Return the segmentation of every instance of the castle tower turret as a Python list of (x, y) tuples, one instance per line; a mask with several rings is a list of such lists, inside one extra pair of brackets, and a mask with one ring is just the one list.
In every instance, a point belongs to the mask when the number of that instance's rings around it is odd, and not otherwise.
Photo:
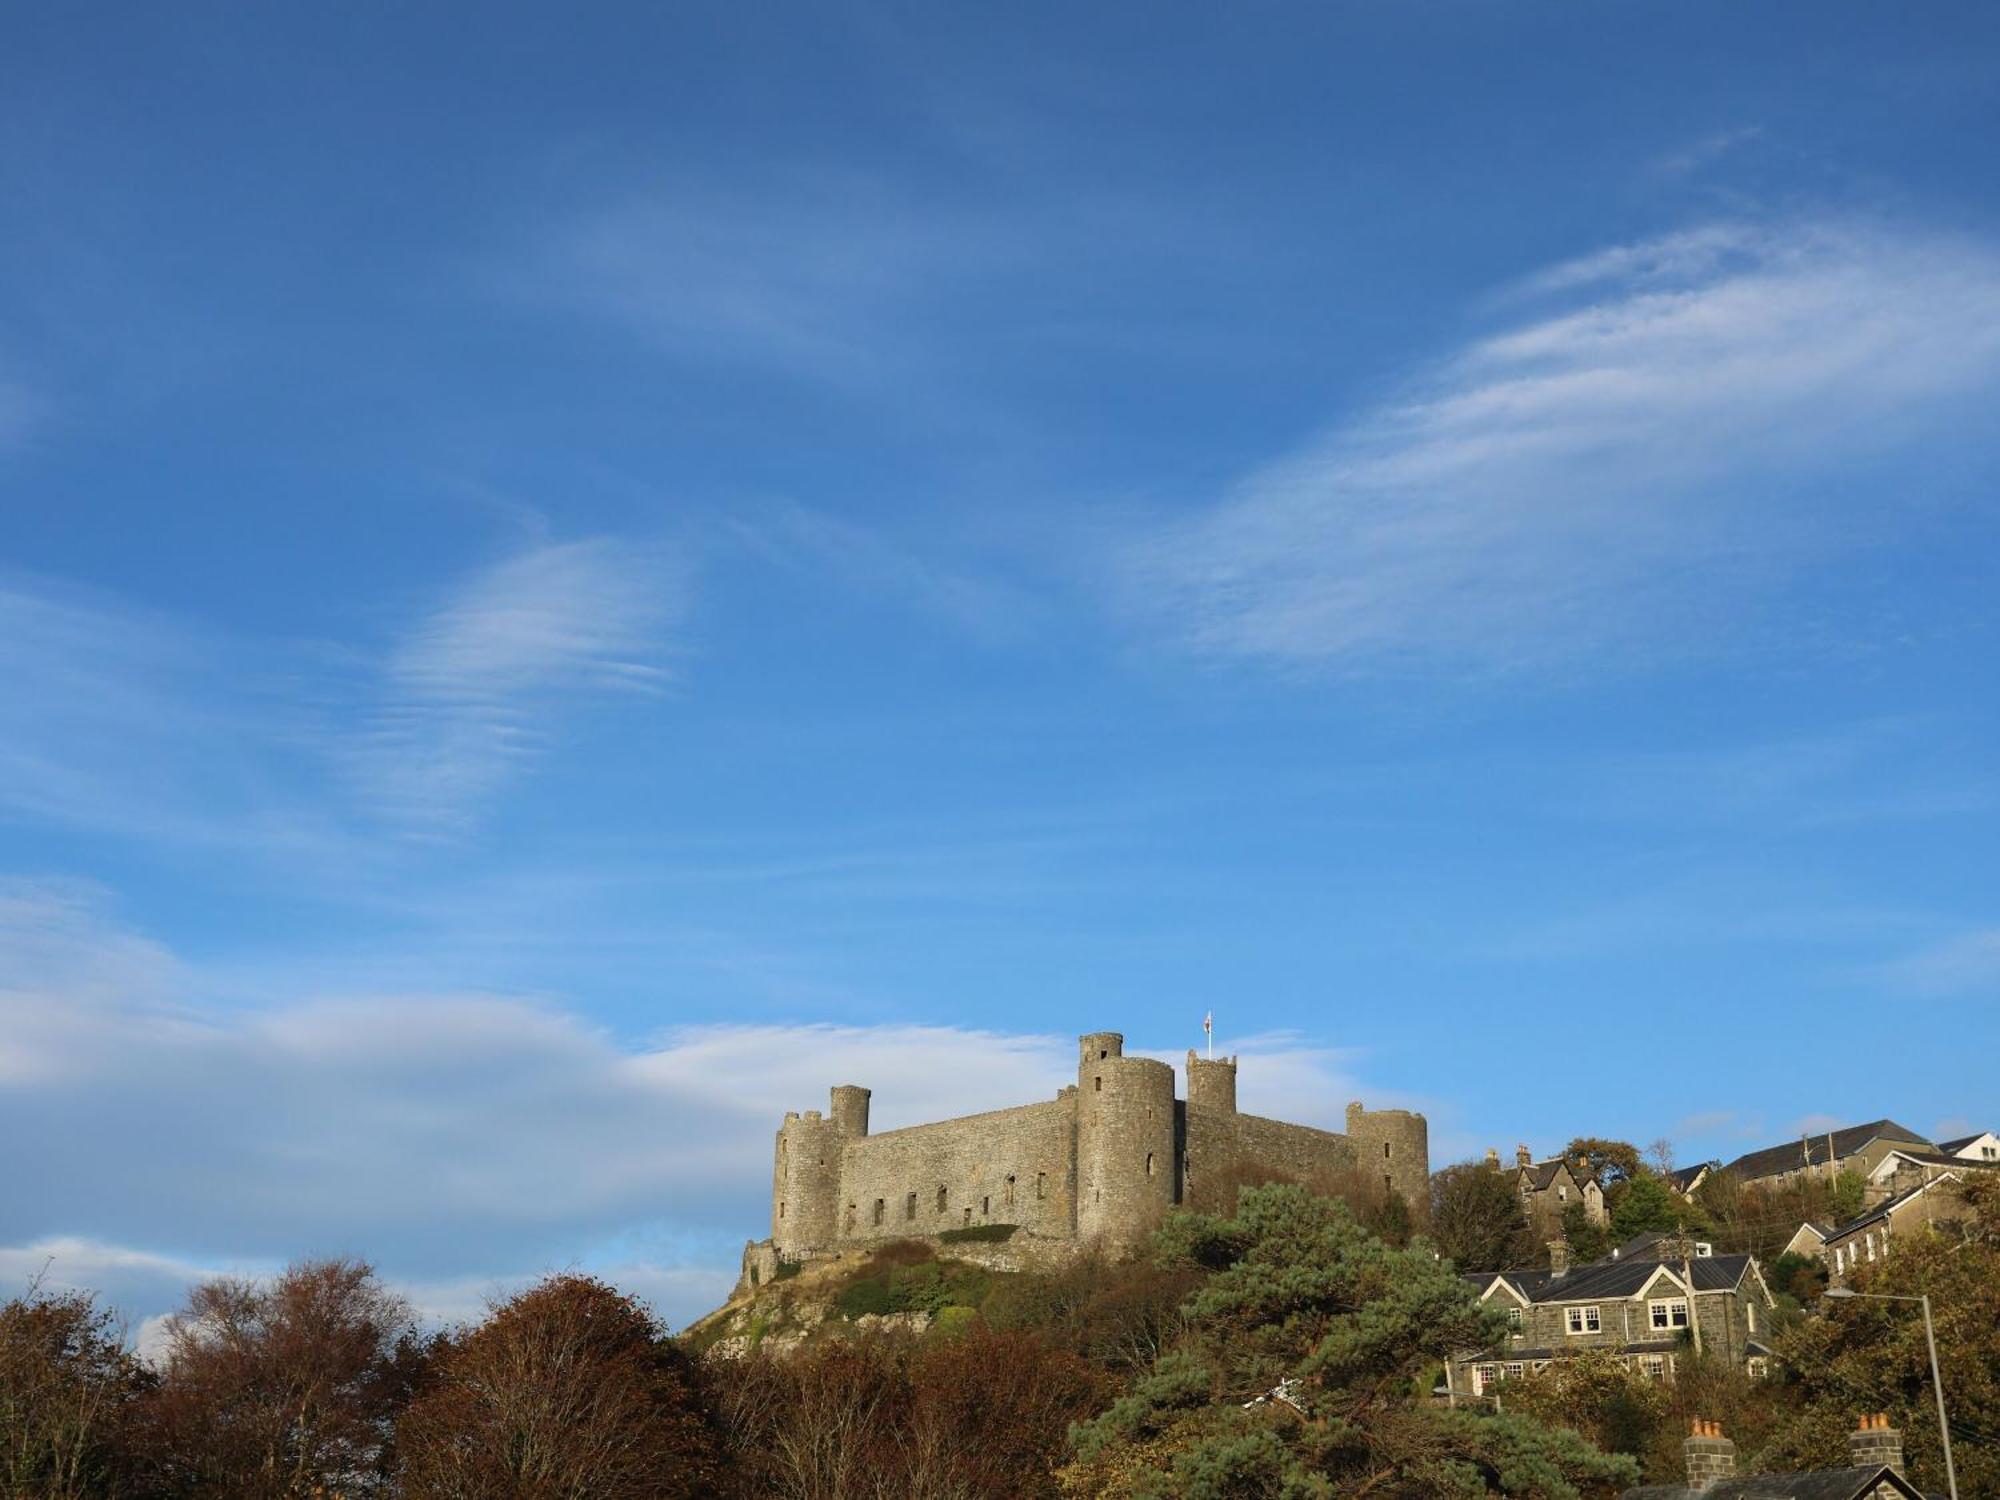
[(816, 1109), (801, 1115), (788, 1111), (776, 1136), (772, 1212), (772, 1241), (779, 1255), (788, 1259), (829, 1246), (837, 1236), (843, 1133), (835, 1121), (825, 1120)]
[(1186, 1101), (1188, 1105), (1234, 1114), (1237, 1108), (1237, 1058), (1233, 1056), (1213, 1059), (1202, 1058), (1191, 1048), (1187, 1054), (1186, 1070), (1187, 1080)]
[(831, 1089), (830, 1119), (836, 1128), (849, 1137), (860, 1138), (868, 1135), (871, 1090), (852, 1084), (836, 1086)]
[(1358, 1170), (1371, 1180), (1378, 1176), (1415, 1209), (1421, 1209), (1428, 1199), (1429, 1181), (1427, 1121), (1422, 1114), (1399, 1109), (1370, 1110), (1357, 1100), (1346, 1106), (1346, 1134), (1355, 1144)]
[(1100, 1033), (1081, 1037), (1077, 1108), (1077, 1231), (1081, 1238), (1098, 1240), (1112, 1253), (1135, 1251), (1171, 1208), (1176, 1196), (1174, 1073), (1169, 1065), (1152, 1059), (1123, 1057), (1121, 1035)]

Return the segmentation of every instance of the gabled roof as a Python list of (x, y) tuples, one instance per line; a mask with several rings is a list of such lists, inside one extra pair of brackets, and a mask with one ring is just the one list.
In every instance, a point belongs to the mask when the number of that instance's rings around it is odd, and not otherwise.
[(1856, 1218), (1828, 1232), (1826, 1236), (1828, 1242), (1844, 1237), (1886, 1218), (1913, 1200), (1943, 1183), (1954, 1183), (1959, 1180), (1954, 1173), (1947, 1172), (1890, 1198)]
[(1557, 1174), (1567, 1169), (1570, 1163), (1561, 1158), (1520, 1165), (1515, 1170), (1526, 1177), (1531, 1188), (1537, 1191), (1545, 1191), (1551, 1186)]
[(1677, 1485), (1649, 1485), (1625, 1490), (1621, 1500), (1868, 1500), (1888, 1484), (1894, 1494), (1924, 1500), (1922, 1493), (1887, 1467), (1875, 1466), (1789, 1475), (1753, 1475), (1721, 1480), (1704, 1491)]
[[(1828, 1160), (1828, 1132), (1820, 1132), (1801, 1141), (1761, 1149), (1741, 1156), (1730, 1163), (1727, 1169), (1742, 1178), (1753, 1179), (1796, 1170), (1805, 1165), (1825, 1165)], [(1933, 1144), (1927, 1138), (1887, 1118), (1831, 1132), (1833, 1157), (1836, 1161), (1855, 1154), (1877, 1139), (1888, 1139), (1931, 1149)]]
[(1939, 1152), (1957, 1157), (1963, 1151), (1982, 1142), (1990, 1140), (2000, 1141), (2000, 1137), (1990, 1131), (1984, 1131), (1949, 1141), (1937, 1142), (1937, 1148)]
[(1673, 1168), (1666, 1176), (1666, 1180), (1675, 1191), (1684, 1195), (1692, 1191), (1703, 1177), (1720, 1165), (1717, 1161), (1706, 1161), (1689, 1166)]
[[(1654, 1276), (1663, 1273), (1678, 1292), (1686, 1287), (1677, 1264), (1641, 1259), (1615, 1262), (1599, 1262), (1574, 1270), (1559, 1279), (1547, 1271), (1466, 1273), (1464, 1279), (1484, 1294), (1498, 1280), (1505, 1280), (1526, 1303), (1543, 1304), (1636, 1297)], [(1698, 1258), (1691, 1263), (1695, 1290), (1702, 1293), (1737, 1289), (1750, 1269), (1751, 1258), (1748, 1254)]]
[[(1593, 1264), (1608, 1264), (1615, 1261), (1646, 1259), (1655, 1261), (1680, 1258), (1679, 1236), (1658, 1231), (1645, 1231), (1614, 1248)], [(1693, 1253), (1698, 1259), (1712, 1256), (1712, 1245), (1705, 1241), (1692, 1241)]]
[(1923, 1165), (1955, 1169), (1971, 1168), (1977, 1170), (1990, 1165), (1975, 1159), (1967, 1160), (1945, 1152), (1904, 1148), (1899, 1148), (1886, 1154), (1870, 1176), (1884, 1175), (1884, 1169), (1897, 1160), (1901, 1160)]

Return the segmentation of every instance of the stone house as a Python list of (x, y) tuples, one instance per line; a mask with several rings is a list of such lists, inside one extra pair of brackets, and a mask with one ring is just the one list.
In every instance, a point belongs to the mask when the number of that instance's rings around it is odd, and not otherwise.
[(1799, 1247), (1798, 1253), (1812, 1253), (1803, 1237), (1812, 1232), (1821, 1236), (1818, 1254), (1825, 1261), (1833, 1282), (1841, 1282), (1856, 1266), (1888, 1255), (1893, 1243), (1930, 1226), (1956, 1223), (1967, 1211), (1956, 1189), (1960, 1176), (1949, 1172), (1926, 1180), (1868, 1210), (1848, 1223), (1828, 1229), (1805, 1225), (1786, 1248)]
[[(1511, 1175), (1530, 1226), (1543, 1241), (1561, 1236), (1563, 1215), (1572, 1204), (1582, 1203), (1590, 1224), (1601, 1225), (1608, 1221), (1603, 1194), (1595, 1180), (1562, 1157), (1535, 1162), (1527, 1145), (1519, 1145)], [(1487, 1152), (1488, 1164), (1497, 1168), (1500, 1161), (1496, 1150)]]
[(1719, 1169), (1719, 1162), (1705, 1161), (1691, 1166), (1674, 1168), (1665, 1175), (1665, 1181), (1674, 1192), (1684, 1198), (1692, 1196), (1712, 1172)]
[(1681, 1258), (1653, 1253), (1606, 1259), (1569, 1270), (1563, 1245), (1557, 1243), (1551, 1270), (1469, 1273), (1465, 1278), (1484, 1303), (1505, 1310), (1510, 1331), (1502, 1347), (1455, 1356), (1446, 1369), (1449, 1395), (1484, 1397), (1499, 1384), (1587, 1350), (1611, 1350), (1634, 1371), (1653, 1379), (1672, 1379), (1683, 1352), (1690, 1352), (1697, 1328), (1704, 1352), (1730, 1360), (1753, 1375), (1767, 1374), (1770, 1351), (1762, 1341), (1769, 1331), (1774, 1300), (1753, 1257), (1736, 1255)]
[(1722, 1434), (1719, 1423), (1697, 1420), (1684, 1446), (1685, 1484), (1646, 1485), (1624, 1490), (1622, 1500), (1927, 1500), (1905, 1477), (1901, 1432), (1889, 1426), (1886, 1416), (1865, 1416), (1859, 1428), (1849, 1434), (1850, 1468), (1802, 1473), (1737, 1475), (1735, 1444)]
[(1903, 1147), (1929, 1151), (1938, 1149), (1929, 1139), (1890, 1120), (1884, 1119), (1804, 1137), (1800, 1140), (1747, 1153), (1728, 1164), (1726, 1170), (1746, 1185), (1778, 1186), (1808, 1176), (1831, 1177), (1846, 1169), (1866, 1178), (1889, 1152)]
[(1971, 1172), (2000, 1170), (2000, 1159), (1969, 1158), (1945, 1152), (1942, 1148), (1934, 1151), (1898, 1148), (1885, 1156), (1868, 1176), (1864, 1205), (1874, 1207), (1938, 1177), (1959, 1176)]

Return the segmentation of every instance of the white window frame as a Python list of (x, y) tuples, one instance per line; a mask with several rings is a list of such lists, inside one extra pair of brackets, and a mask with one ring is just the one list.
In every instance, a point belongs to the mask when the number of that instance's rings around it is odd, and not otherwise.
[[(1685, 1298), (1649, 1300), (1649, 1326), (1653, 1331), (1672, 1332), (1688, 1329), (1691, 1315), (1689, 1303)], [(1674, 1321), (1675, 1308), (1679, 1313), (1679, 1322)]]
[(1526, 1373), (1526, 1368), (1523, 1362), (1516, 1361), (1503, 1364), (1503, 1378), (1507, 1380), (1514, 1380), (1523, 1378)]
[(1768, 1363), (1765, 1357), (1759, 1356), (1750, 1356), (1746, 1362), (1746, 1372), (1750, 1378), (1758, 1379), (1767, 1378), (1768, 1374)]
[(1524, 1310), (1518, 1306), (1510, 1306), (1505, 1309), (1506, 1317), (1511, 1328), (1517, 1333), (1522, 1330), (1524, 1322)]
[(1642, 1355), (1639, 1359), (1639, 1372), (1645, 1379), (1663, 1381), (1666, 1377), (1666, 1358), (1662, 1355)]
[(1575, 1336), (1600, 1333), (1602, 1329), (1601, 1308), (1596, 1305), (1569, 1306), (1565, 1310), (1566, 1335)]
[(1472, 1372), (1473, 1391), (1475, 1395), (1483, 1395), (1488, 1387), (1500, 1381), (1500, 1365), (1487, 1363), (1474, 1365)]

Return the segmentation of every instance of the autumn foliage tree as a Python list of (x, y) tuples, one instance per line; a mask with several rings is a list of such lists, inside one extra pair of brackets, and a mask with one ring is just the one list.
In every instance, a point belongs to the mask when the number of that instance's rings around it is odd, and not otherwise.
[(196, 1286), (183, 1309), (169, 1319), (158, 1388), (140, 1408), (157, 1489), (162, 1495), (229, 1496), (233, 1500), (301, 1500), (305, 1497), (366, 1497), (390, 1492), (393, 1424), (423, 1364), (410, 1306), (382, 1286), (366, 1262), (334, 1259), (297, 1263), (267, 1283), (225, 1278)]
[(128, 1352), (114, 1317), (85, 1293), (45, 1291), (37, 1284), (0, 1307), (0, 1494), (15, 1500), (69, 1500), (129, 1493), (129, 1443), (133, 1400), (149, 1385), (145, 1371)]
[(482, 1324), (439, 1345), (433, 1376), (400, 1421), (398, 1446), (405, 1494), (413, 1500), (665, 1500), (716, 1494), (721, 1472), (720, 1440), (703, 1407), (697, 1371), (644, 1307), (601, 1281), (576, 1274), (549, 1278), (494, 1310)]
[(1511, 1178), (1489, 1163), (1467, 1162), (1441, 1169), (1431, 1180), (1430, 1231), (1436, 1249), (1463, 1270), (1491, 1270), (1527, 1264), (1537, 1251), (1526, 1215)]

